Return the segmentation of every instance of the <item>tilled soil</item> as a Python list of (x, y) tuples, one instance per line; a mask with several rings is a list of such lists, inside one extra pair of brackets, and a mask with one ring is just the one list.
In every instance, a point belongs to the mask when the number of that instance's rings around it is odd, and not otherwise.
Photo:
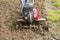
[(41, 32), (38, 30), (30, 29), (32, 30), (28, 29), (17, 29), (13, 27), (14, 25), (13, 24), (15, 23), (16, 19), (18, 19), (20, 16), (20, 10), (21, 12), (20, 8), (21, 10), (19, 0), (0, 0), (0, 40), (60, 40), (60, 39), (56, 39), (54, 36), (52, 37), (50, 32), (45, 32), (45, 35), (39, 33)]

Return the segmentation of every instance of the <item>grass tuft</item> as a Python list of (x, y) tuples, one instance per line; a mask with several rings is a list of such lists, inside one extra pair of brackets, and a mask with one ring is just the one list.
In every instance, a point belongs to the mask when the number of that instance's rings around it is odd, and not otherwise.
[(51, 10), (47, 13), (49, 14), (45, 17), (47, 17), (47, 20), (52, 21), (54, 21), (55, 22), (60, 20), (60, 10), (56, 11), (57, 10)]
[(56, 7), (60, 7), (60, 0), (53, 0), (55, 1), (51, 4)]

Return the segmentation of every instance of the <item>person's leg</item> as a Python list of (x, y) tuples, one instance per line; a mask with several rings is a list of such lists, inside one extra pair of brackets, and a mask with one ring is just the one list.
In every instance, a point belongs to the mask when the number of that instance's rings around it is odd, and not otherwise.
[(25, 2), (25, 0), (18, 0), (20, 1), (21, 9), (21, 13), (23, 11), (23, 7)]
[(25, 0), (20, 0), (21, 6), (23, 10), (24, 3), (25, 5)]
[(24, 5), (25, 1), (26, 0), (20, 0), (22, 7)]

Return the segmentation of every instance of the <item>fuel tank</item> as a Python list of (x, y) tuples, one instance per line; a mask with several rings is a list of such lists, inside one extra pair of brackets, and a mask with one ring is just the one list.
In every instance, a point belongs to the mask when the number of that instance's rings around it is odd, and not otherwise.
[(38, 10), (35, 8), (33, 8), (34, 20), (37, 21), (38, 19)]

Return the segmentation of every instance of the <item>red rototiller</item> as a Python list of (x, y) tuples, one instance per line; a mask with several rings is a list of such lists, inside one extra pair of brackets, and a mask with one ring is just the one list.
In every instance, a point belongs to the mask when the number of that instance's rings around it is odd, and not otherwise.
[(41, 17), (43, 18), (39, 18), (38, 14), (39, 16), (39, 14), (37, 9), (33, 7), (34, 3), (34, 0), (32, 0), (32, 4), (29, 0), (20, 0), (21, 4), (22, 11), (20, 19), (16, 20), (20, 23), (19, 25), (23, 27), (28, 27), (26, 26), (30, 27), (28, 28), (35, 27), (30, 25), (38, 25), (36, 27), (40, 28), (38, 27), (40, 27), (48, 29), (47, 25), (46, 18)]

